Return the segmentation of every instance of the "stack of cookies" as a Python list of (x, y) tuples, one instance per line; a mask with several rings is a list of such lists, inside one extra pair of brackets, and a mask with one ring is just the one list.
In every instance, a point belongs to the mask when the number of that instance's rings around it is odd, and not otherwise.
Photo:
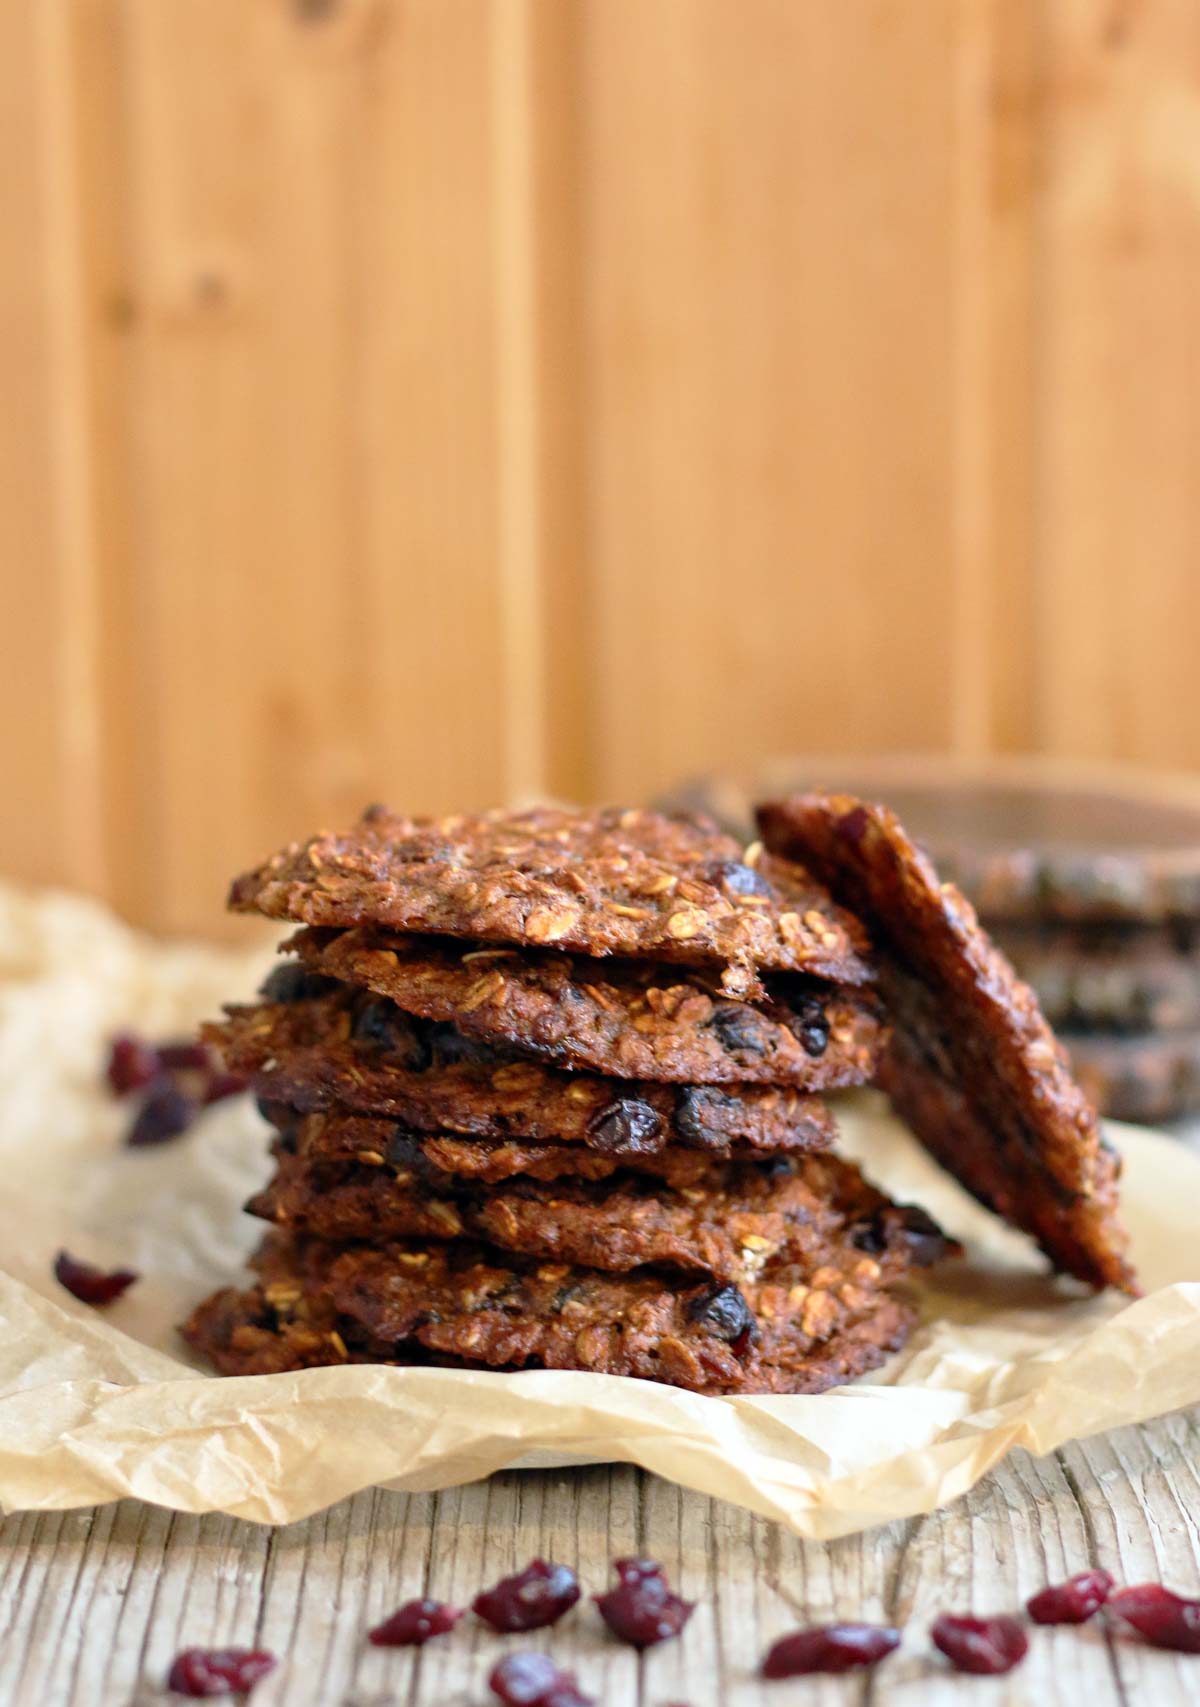
[(349, 832), (293, 845), (233, 884), (231, 906), (299, 926), (254, 1006), (234, 1007), (208, 1034), (230, 1069), (250, 1076), (272, 1128), (273, 1178), (247, 1207), (269, 1224), (250, 1289), (224, 1291), (199, 1306), (184, 1333), (224, 1373), (256, 1373), (356, 1361), (498, 1369), (569, 1368), (638, 1376), (709, 1393), (817, 1391), (875, 1366), (904, 1340), (913, 1316), (901, 1285), (912, 1268), (944, 1256), (949, 1243), (923, 1210), (895, 1205), (834, 1150), (835, 1124), (822, 1094), (874, 1078), (886, 1037), (864, 931), (798, 863), (735, 842), (704, 822), (637, 811), (495, 813), (430, 822), (374, 809)]

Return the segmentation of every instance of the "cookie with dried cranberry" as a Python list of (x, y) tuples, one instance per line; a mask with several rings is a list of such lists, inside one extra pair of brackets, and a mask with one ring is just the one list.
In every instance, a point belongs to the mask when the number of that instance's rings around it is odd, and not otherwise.
[[(880, 1292), (830, 1336), (818, 1341), (761, 1318), (754, 1347), (743, 1344), (745, 1300), (735, 1288), (691, 1288), (682, 1294), (654, 1281), (641, 1280), (635, 1296), (609, 1281), (610, 1318), (592, 1339), (573, 1318), (561, 1319), (556, 1332), (508, 1328), (504, 1300), (493, 1297), (473, 1316), (469, 1308), (440, 1335), (431, 1323), (427, 1335), (468, 1342), (477, 1334), (489, 1360), (432, 1351), (413, 1340), (370, 1339), (354, 1319), (338, 1314), (331, 1299), (299, 1292), (299, 1274), (275, 1263), (275, 1281), (241, 1290), (225, 1289), (200, 1304), (180, 1330), (192, 1349), (223, 1374), (234, 1376), (270, 1373), (344, 1363), (432, 1366), (498, 1372), (530, 1367), (586, 1368), (654, 1380), (713, 1395), (744, 1393), (814, 1393), (845, 1384), (881, 1365), (908, 1337), (915, 1314), (910, 1303)], [(571, 1289), (552, 1279), (538, 1288), (561, 1297)], [(494, 1355), (506, 1346), (513, 1356), (508, 1364)], [(708, 1331), (697, 1331), (696, 1319), (708, 1317)], [(606, 1314), (593, 1285), (590, 1301)], [(509, 1300), (527, 1292), (519, 1280)], [(613, 1310), (628, 1311), (627, 1320), (613, 1319)], [(592, 1360), (585, 1366), (571, 1358), (584, 1355)]]
[[(671, 1147), (655, 1152), (617, 1156), (598, 1153), (580, 1144), (541, 1144), (422, 1134), (390, 1120), (336, 1113), (304, 1115), (278, 1108), (271, 1114), (285, 1152), (300, 1155), (309, 1166), (327, 1169), (352, 1165), (405, 1170), (437, 1192), (448, 1193), (462, 1185), (490, 1185), (521, 1177), (545, 1181), (572, 1178), (599, 1181), (625, 1170), (657, 1178), (675, 1190), (703, 1186), (712, 1176), (714, 1160), (707, 1152)], [(761, 1160), (761, 1152), (735, 1146), (729, 1153), (732, 1160)], [(827, 1110), (820, 1109), (821, 1142), (826, 1145), (833, 1126)]]
[(860, 993), (789, 974), (768, 975), (764, 996), (754, 1004), (723, 996), (717, 970), (673, 968), (662, 963), (599, 959), (552, 950), (481, 949), (452, 939), (398, 934), (367, 927), (343, 932), (305, 930), (287, 943), (308, 969), (387, 996), (408, 1013), (454, 1025), (460, 1033), (558, 1065), (620, 1077), (701, 1084), (753, 1081), (822, 1091), (867, 1082), (873, 1073), (884, 1032), (873, 1003)]
[(912, 1250), (907, 1212), (870, 1187), (853, 1165), (832, 1156), (805, 1158), (793, 1164), (712, 1164), (705, 1184), (676, 1190), (645, 1176), (625, 1173), (605, 1182), (518, 1180), (482, 1191), (461, 1185), (436, 1190), (413, 1169), (356, 1165), (329, 1170), (281, 1152), (273, 1181), (246, 1206), (253, 1213), (289, 1229), (335, 1243), (389, 1239), (476, 1240), (519, 1255), (622, 1273), (651, 1264), (741, 1282), (759, 1273), (767, 1262), (786, 1262), (811, 1270), (853, 1267), (861, 1257), (863, 1240), (880, 1244), (873, 1252), (886, 1273), (908, 1266)]
[(1065, 1058), (1027, 985), (1021, 983), (979, 925), (971, 906), (951, 884), (944, 884), (889, 810), (845, 796), (810, 794), (758, 810), (764, 842), (783, 856), (807, 861), (838, 897), (865, 917), (876, 943), (881, 996), (894, 1032), (879, 1074), (898, 1111), (933, 1155), (982, 1202), (1034, 1238), (1057, 1267), (1098, 1288), (1110, 1285), (1137, 1292), (1118, 1212), (1119, 1160), (1101, 1138), (1096, 1114), (1066, 1068)]
[(759, 968), (804, 972), (851, 984), (869, 981), (864, 932), (804, 870), (788, 862), (761, 858), (704, 822), (637, 810), (574, 811), (551, 808), (427, 819), (406, 817), (375, 806), (346, 833), (325, 832), (289, 846), (233, 882), (230, 908), (317, 926), (352, 927), (366, 923), (524, 947), (556, 946), (590, 955), (621, 955), (720, 965), (726, 994), (757, 994)]
[[(233, 1343), (248, 1317), (276, 1319), (280, 1332), (315, 1315), (326, 1338), (326, 1361), (436, 1361), (497, 1369), (564, 1368), (633, 1376), (709, 1393), (818, 1392), (876, 1367), (905, 1341), (914, 1316), (911, 1305), (879, 1286), (872, 1258), (863, 1257), (855, 1276), (811, 1275), (782, 1264), (744, 1288), (644, 1272), (620, 1278), (559, 1264), (526, 1264), (463, 1245), (341, 1248), (270, 1233), (254, 1260), (261, 1283), (240, 1298), (223, 1293), (201, 1305), (183, 1330), (186, 1339), (226, 1374), (279, 1367), (278, 1350)], [(325, 1327), (331, 1307), (335, 1328)]]
[(795, 1090), (764, 1086), (678, 1086), (567, 1073), (467, 1039), (450, 1027), (412, 1018), (386, 1000), (341, 987), (333, 991), (227, 1009), (227, 1021), (204, 1028), (205, 1039), (219, 1049), (227, 1066), (250, 1078), (261, 1097), (306, 1111), (334, 1108), (392, 1117), (419, 1131), (541, 1142), (580, 1143), (606, 1155), (653, 1154), (671, 1144), (723, 1154), (737, 1145), (771, 1152), (805, 1150), (830, 1141), (829, 1119), (816, 1098)]

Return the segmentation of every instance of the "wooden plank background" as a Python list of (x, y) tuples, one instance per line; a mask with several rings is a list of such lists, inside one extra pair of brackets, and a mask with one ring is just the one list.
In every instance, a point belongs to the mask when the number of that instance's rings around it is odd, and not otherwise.
[(0, 619), (8, 646), (0, 683), (0, 872), (91, 889), (155, 929), (217, 931), (226, 875), (278, 842), (378, 797), (427, 810), (537, 793), (635, 798), (689, 772), (789, 750), (1030, 752), (1200, 768), (1200, 696), (1191, 693), (1200, 611), (1200, 8), (1185, 0), (416, 0), (13, 0), (0, 11), (0, 93), (12, 211), (0, 227)]

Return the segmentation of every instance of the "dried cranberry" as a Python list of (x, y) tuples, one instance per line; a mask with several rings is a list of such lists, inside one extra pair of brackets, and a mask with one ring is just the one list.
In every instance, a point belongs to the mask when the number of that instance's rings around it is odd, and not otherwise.
[(710, 1023), (724, 1049), (731, 1053), (738, 1053), (761, 1057), (768, 1052), (768, 1029), (764, 1016), (752, 1008), (741, 1004), (723, 1003), (714, 1010)]
[(358, 1011), (353, 1022), (352, 1035), (355, 1042), (373, 1047), (389, 1050), (394, 1049), (403, 1027), (398, 1011), (390, 1001), (380, 999), (366, 1002)]
[(744, 1296), (735, 1284), (708, 1288), (691, 1299), (687, 1307), (688, 1318), (703, 1326), (728, 1343), (736, 1350), (745, 1348), (757, 1334), (756, 1320)]
[(264, 1001), (280, 1004), (287, 1004), (323, 995), (337, 988), (337, 981), (325, 975), (311, 972), (301, 965), (294, 963), (285, 963), (274, 968), (260, 987), (258, 994)]
[(169, 1071), (209, 1071), (213, 1062), (208, 1046), (196, 1040), (173, 1040), (157, 1046), (157, 1054), (162, 1067)]
[(720, 1109), (729, 1107), (733, 1100), (725, 1093), (707, 1088), (687, 1087), (677, 1095), (675, 1114), (675, 1127), (681, 1139), (690, 1146), (708, 1149), (721, 1146), (724, 1141), (720, 1120), (714, 1118)]
[(942, 1615), (934, 1623), (931, 1632), (933, 1643), (959, 1671), (979, 1675), (997, 1675), (1009, 1672), (1026, 1656), (1029, 1640), (1016, 1618), (1005, 1616), (986, 1618), (966, 1616)]
[(594, 1115), (588, 1125), (588, 1146), (601, 1153), (617, 1155), (653, 1154), (662, 1149), (665, 1141), (660, 1115), (649, 1103), (633, 1098), (623, 1098), (608, 1104)]
[(489, 1676), (489, 1688), (509, 1707), (593, 1707), (592, 1699), (579, 1690), (574, 1674), (560, 1670), (548, 1656), (534, 1652), (518, 1652), (507, 1656), (496, 1664)]
[(56, 1280), (78, 1299), (86, 1303), (100, 1306), (108, 1304), (122, 1295), (140, 1277), (135, 1271), (124, 1269), (106, 1271), (72, 1258), (66, 1250), (60, 1250), (55, 1258), (54, 1271)]
[(156, 1087), (142, 1104), (125, 1140), (129, 1147), (151, 1146), (173, 1139), (186, 1131), (193, 1121), (196, 1111), (195, 1103), (174, 1085), (168, 1083)]
[(1048, 1586), (1027, 1601), (1027, 1612), (1036, 1623), (1044, 1625), (1063, 1624), (1079, 1624), (1087, 1621), (1107, 1600), (1113, 1588), (1113, 1579), (1105, 1570), (1096, 1570), (1077, 1574), (1062, 1584)]
[(1118, 1591), (1107, 1602), (1108, 1610), (1132, 1628), (1150, 1645), (1179, 1652), (1200, 1653), (1200, 1601), (1182, 1597), (1158, 1584), (1134, 1585)]
[(871, 824), (871, 815), (865, 806), (859, 805), (843, 815), (836, 823), (836, 832), (840, 837), (853, 845), (860, 844), (869, 831)]
[(694, 1604), (685, 1601), (671, 1591), (661, 1567), (652, 1561), (628, 1558), (616, 1561), (614, 1565), (619, 1581), (618, 1587), (594, 1598), (603, 1620), (615, 1636), (639, 1649), (643, 1649), (680, 1634), (694, 1610)]
[(398, 1646), (421, 1645), (433, 1637), (450, 1632), (462, 1615), (461, 1610), (430, 1599), (414, 1599), (404, 1604), (388, 1618), (368, 1632), (368, 1639), (374, 1646)]
[(554, 1623), (579, 1601), (581, 1590), (576, 1574), (567, 1567), (536, 1558), (521, 1572), (504, 1579), (476, 1596), (473, 1602), (473, 1610), (497, 1631), (503, 1633), (527, 1631)]
[(919, 1205), (902, 1205), (888, 1212), (896, 1219), (902, 1241), (912, 1262), (918, 1266), (930, 1266), (945, 1257), (947, 1246), (946, 1235), (934, 1219)]
[(771, 892), (770, 886), (758, 871), (745, 863), (734, 861), (716, 861), (706, 866), (701, 874), (705, 880), (731, 894), (742, 896), (748, 895), (769, 896)]
[(248, 1089), (249, 1081), (242, 1076), (221, 1070), (212, 1072), (205, 1083), (204, 1092), (204, 1103), (209, 1105), (236, 1095), (240, 1095)]
[(895, 1628), (865, 1624), (843, 1623), (809, 1628), (780, 1639), (769, 1650), (762, 1663), (762, 1676), (774, 1679), (817, 1673), (839, 1673), (876, 1664), (895, 1650), (900, 1641), (900, 1633)]
[(172, 1664), (168, 1678), (168, 1688), (174, 1692), (194, 1697), (207, 1697), (247, 1692), (262, 1678), (272, 1671), (278, 1663), (276, 1657), (267, 1651), (239, 1649), (207, 1650), (193, 1647), (178, 1654)]
[(793, 1019), (790, 1027), (809, 1057), (818, 1058), (824, 1054), (828, 1046), (830, 1035), (829, 1022), (824, 1008), (816, 998), (810, 997), (800, 999), (792, 1004)]
[(131, 1032), (116, 1035), (111, 1041), (106, 1076), (113, 1095), (123, 1096), (135, 1090), (145, 1088), (160, 1074), (160, 1063), (157, 1051), (149, 1044)]

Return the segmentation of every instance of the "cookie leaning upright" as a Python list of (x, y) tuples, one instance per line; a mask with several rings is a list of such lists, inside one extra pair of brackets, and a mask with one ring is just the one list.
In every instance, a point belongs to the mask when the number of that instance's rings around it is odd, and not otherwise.
[(863, 932), (803, 870), (772, 858), (749, 866), (737, 841), (695, 821), (636, 810), (569, 811), (549, 808), (419, 820), (373, 806), (348, 833), (323, 833), (288, 847), (231, 885), (230, 909), (317, 926), (348, 927), (367, 924), (529, 947), (551, 945), (592, 955), (649, 955), (669, 961), (723, 964), (723, 988), (733, 996), (758, 991), (757, 969), (802, 971), (853, 984), (869, 981)]
[(894, 1030), (878, 1076), (900, 1113), (935, 1157), (986, 1205), (1034, 1238), (1056, 1267), (1096, 1287), (1114, 1285), (1136, 1294), (1136, 1280), (1125, 1255), (1127, 1236), (1118, 1218), (1119, 1161), (1102, 1139), (1096, 1114), (1068, 1072), (1063, 1051), (1038, 1008), (1037, 1000), (982, 930), (969, 903), (952, 884), (944, 884), (890, 810), (843, 795), (809, 794), (759, 808), (758, 821), (765, 845), (778, 857), (803, 862), (871, 931), (879, 962), (880, 992)]

